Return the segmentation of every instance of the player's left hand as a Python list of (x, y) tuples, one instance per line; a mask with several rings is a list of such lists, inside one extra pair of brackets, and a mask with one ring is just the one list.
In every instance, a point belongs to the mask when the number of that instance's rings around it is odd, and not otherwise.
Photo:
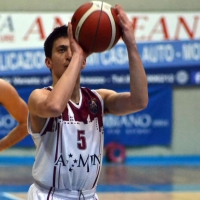
[(122, 8), (118, 3), (115, 7), (118, 13), (118, 15), (119, 23), (122, 29), (122, 38), (127, 47), (132, 47), (132, 45), (135, 45), (136, 41), (135, 43), (134, 31), (132, 23), (125, 12), (123, 8)]

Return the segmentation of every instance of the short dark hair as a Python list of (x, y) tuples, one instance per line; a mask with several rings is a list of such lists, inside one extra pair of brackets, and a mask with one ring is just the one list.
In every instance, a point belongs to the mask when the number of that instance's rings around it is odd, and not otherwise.
[(52, 54), (52, 51), (53, 45), (55, 41), (56, 40), (61, 37), (68, 37), (68, 26), (64, 25), (62, 25), (64, 26), (56, 27), (46, 39), (44, 43), (44, 48), (45, 56), (51, 58)]

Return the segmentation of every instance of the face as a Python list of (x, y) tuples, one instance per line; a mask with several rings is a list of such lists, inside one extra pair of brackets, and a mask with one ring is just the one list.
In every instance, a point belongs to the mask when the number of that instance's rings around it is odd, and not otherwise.
[(50, 58), (46, 58), (46, 60), (45, 61), (48, 68), (51, 69), (52, 73), (55, 77), (59, 79), (65, 70), (68, 66), (71, 60), (72, 54), (69, 44), (69, 39), (65, 37), (61, 37), (54, 41), (54, 43), (52, 51), (52, 57)]

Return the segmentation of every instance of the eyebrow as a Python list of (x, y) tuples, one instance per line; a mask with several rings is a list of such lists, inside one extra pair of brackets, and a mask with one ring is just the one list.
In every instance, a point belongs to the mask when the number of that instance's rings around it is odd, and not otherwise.
[(70, 46), (66, 45), (60, 45), (56, 48), (68, 48)]

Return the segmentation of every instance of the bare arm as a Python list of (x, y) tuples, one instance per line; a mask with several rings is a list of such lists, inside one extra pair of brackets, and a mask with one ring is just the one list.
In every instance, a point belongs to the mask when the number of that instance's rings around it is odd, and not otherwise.
[(135, 40), (133, 27), (131, 22), (124, 11), (121, 6), (117, 5), (116, 4), (116, 8), (118, 12), (118, 18), (123, 31), (122, 37), (125, 44), (127, 48), (129, 61), (130, 83), (130, 92), (119, 93), (113, 92), (115, 91), (107, 90), (103, 89), (98, 91), (104, 100), (105, 108), (105, 112), (117, 115), (123, 115), (132, 113), (143, 109), (147, 106), (148, 100), (147, 82), (146, 77), (145, 71), (138, 52), (136, 42)]
[(8, 83), (3, 80), (0, 79), (0, 92), (1, 90), (0, 98), (0, 102), (14, 119), (18, 122), (18, 125), (11, 130), (5, 137), (0, 140), (0, 151), (2, 151), (6, 149), (11, 147), (20, 141), (26, 136), (28, 135), (27, 126), (27, 115), (28, 111), (27, 106), (23, 99), (21, 99), (16, 90)]

